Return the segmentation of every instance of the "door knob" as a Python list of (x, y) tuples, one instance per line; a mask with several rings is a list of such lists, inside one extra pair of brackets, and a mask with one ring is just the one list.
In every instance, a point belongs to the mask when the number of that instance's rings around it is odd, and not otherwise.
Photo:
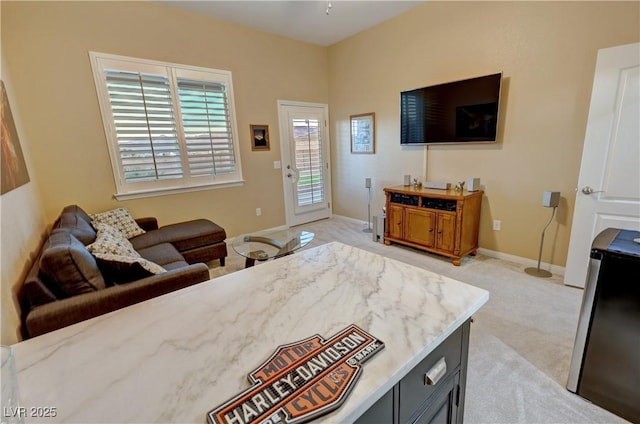
[(581, 192), (586, 195), (591, 195), (589, 194), (604, 192), (602, 191), (597, 191), (593, 189), (593, 188), (589, 186), (586, 186), (581, 189)]

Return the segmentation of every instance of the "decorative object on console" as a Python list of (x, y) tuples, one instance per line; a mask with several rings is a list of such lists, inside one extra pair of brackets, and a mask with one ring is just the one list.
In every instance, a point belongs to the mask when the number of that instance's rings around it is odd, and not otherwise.
[(366, 113), (368, 114), (352, 115), (350, 117), (351, 139), (351, 153), (370, 154), (375, 154), (375, 113)]
[(371, 222), (371, 178), (366, 178), (365, 181), (365, 186), (368, 190), (368, 215), (367, 228), (364, 229), (363, 232), (368, 233), (372, 233)]
[(437, 189), (448, 190), (452, 187), (450, 183), (440, 182), (431, 181), (427, 181), (422, 184), (426, 188), (433, 189)]
[(270, 149), (269, 132), (268, 125), (250, 125), (251, 143), (252, 151), (269, 151)]
[(465, 181), (461, 181), (456, 184), (455, 189), (457, 191), (463, 191), (464, 187)]
[(480, 179), (478, 178), (469, 178), (467, 181), (467, 190), (470, 191), (478, 191), (480, 188)]
[(404, 180), (403, 182), (404, 186), (407, 186), (411, 185), (411, 175), (409, 174), (405, 175), (404, 176)]
[(552, 276), (552, 273), (546, 270), (540, 269), (541, 259), (543, 247), (545, 232), (548, 227), (551, 223), (555, 215), (556, 210), (558, 206), (560, 197), (560, 192), (545, 191), (543, 195), (543, 207), (553, 207), (551, 218), (543, 229), (540, 242), (538, 259), (536, 268), (530, 267), (525, 269), (525, 272), (530, 275), (543, 278), (547, 278)]

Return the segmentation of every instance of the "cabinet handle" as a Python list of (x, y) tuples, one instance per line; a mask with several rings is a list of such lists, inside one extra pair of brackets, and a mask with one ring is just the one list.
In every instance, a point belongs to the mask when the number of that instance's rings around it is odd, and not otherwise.
[(431, 229), (428, 229), (428, 232), (433, 232), (433, 228), (429, 228)]
[(431, 386), (436, 385), (440, 380), (447, 372), (447, 367), (445, 357), (442, 357), (430, 370), (426, 372), (424, 379), (424, 384)]

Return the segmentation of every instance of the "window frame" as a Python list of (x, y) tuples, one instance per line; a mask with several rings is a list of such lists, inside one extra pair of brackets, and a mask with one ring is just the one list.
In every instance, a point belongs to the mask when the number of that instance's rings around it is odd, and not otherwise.
[[(107, 143), (116, 190), (114, 197), (119, 200), (166, 195), (170, 194), (244, 185), (242, 172), (233, 87), (231, 71), (222, 70), (116, 55), (89, 51), (89, 55)], [(172, 179), (160, 179), (142, 182), (126, 182), (116, 131), (116, 126), (112, 111), (105, 72), (105, 68), (123, 71), (143, 72), (167, 76), (170, 88), (174, 123), (180, 151), (183, 177)], [(178, 92), (178, 74), (204, 77), (202, 81), (209, 81), (224, 84), (226, 93), (231, 133), (235, 172), (226, 174), (215, 174), (211, 176), (191, 176), (186, 153), (185, 133), (183, 127), (183, 120)]]

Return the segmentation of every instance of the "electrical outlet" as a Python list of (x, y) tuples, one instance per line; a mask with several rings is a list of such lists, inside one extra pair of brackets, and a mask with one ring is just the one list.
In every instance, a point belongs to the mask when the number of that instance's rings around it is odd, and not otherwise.
[(261, 208), (256, 208), (256, 216), (261, 216), (262, 210), (261, 212)]
[(501, 229), (501, 221), (499, 220), (493, 220), (493, 230), (496, 231), (500, 231)]

